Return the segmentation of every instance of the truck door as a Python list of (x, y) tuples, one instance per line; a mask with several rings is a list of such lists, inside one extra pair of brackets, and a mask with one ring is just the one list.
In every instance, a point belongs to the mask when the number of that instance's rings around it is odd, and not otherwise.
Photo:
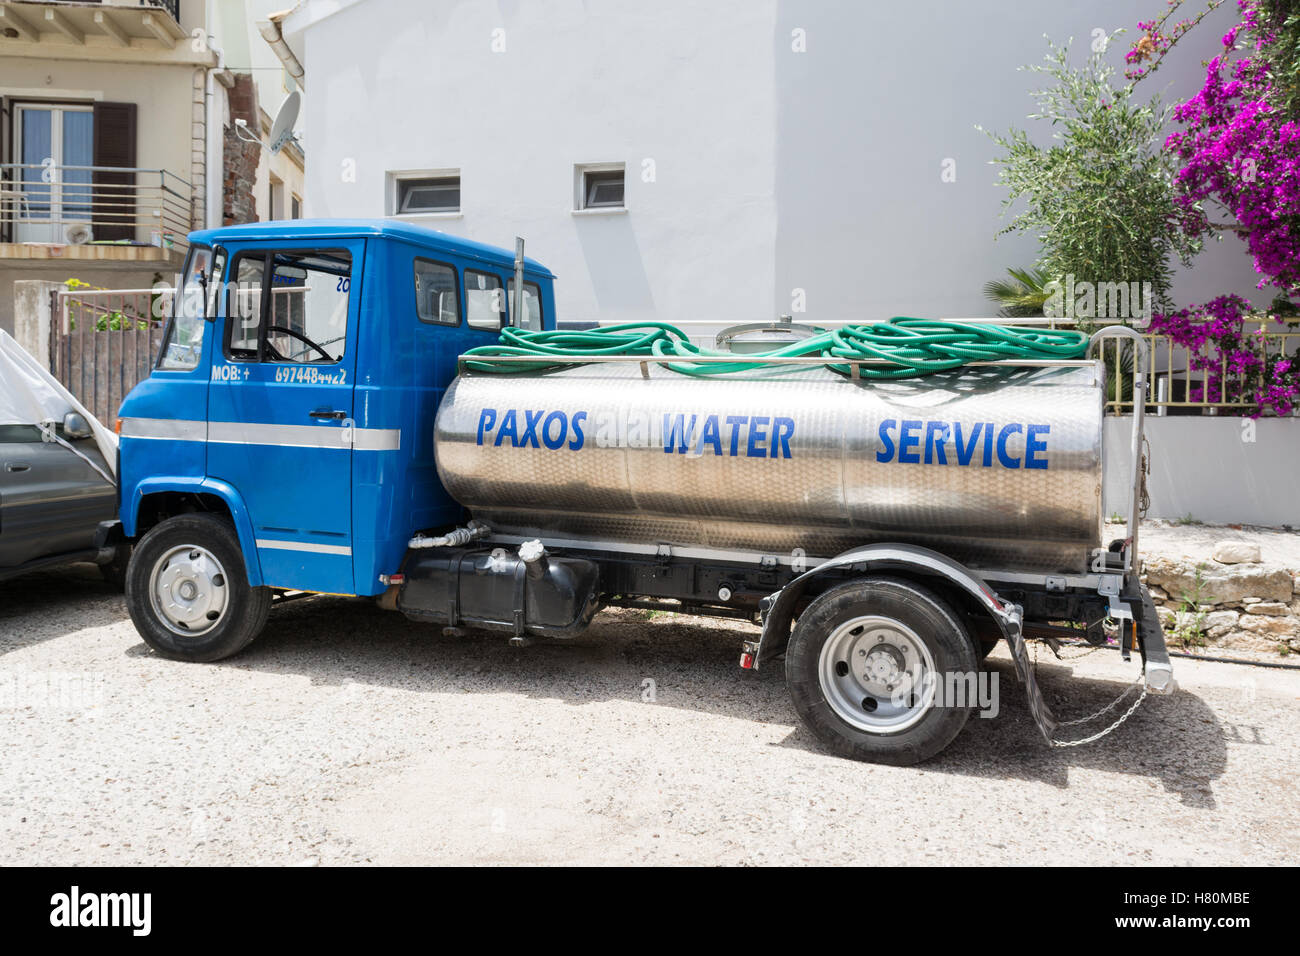
[(231, 249), (219, 348), (214, 349), (209, 394), (207, 476), (231, 484), (242, 497), (252, 522), (264, 583), (274, 587), (338, 593), (353, 593), (351, 504), (353, 387), (360, 288), (353, 285), (353, 269), (360, 271), (365, 241), (353, 240), (322, 246), (288, 243)]

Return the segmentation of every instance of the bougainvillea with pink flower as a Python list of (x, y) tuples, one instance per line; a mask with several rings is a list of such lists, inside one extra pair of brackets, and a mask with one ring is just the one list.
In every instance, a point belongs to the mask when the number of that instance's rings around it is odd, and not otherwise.
[(1148, 332), (1169, 336), (1172, 342), (1186, 348), (1192, 354), (1191, 369), (1202, 374), (1189, 381), (1187, 399), (1194, 402), (1253, 404), (1248, 413), (1255, 419), (1268, 410), (1278, 415), (1290, 415), (1300, 397), (1300, 361), (1269, 346), (1263, 332), (1270, 316), (1253, 317), (1256, 327), (1248, 332), (1246, 326), (1250, 304), (1237, 295), (1227, 295), (1176, 312), (1154, 314)]
[[(1234, 232), (1247, 243), (1262, 288), (1271, 283), (1290, 295), (1300, 290), (1300, 128), (1290, 107), (1290, 90), (1279, 84), (1294, 83), (1290, 34), (1282, 44), (1278, 33), (1292, 28), (1293, 11), (1276, 0), (1237, 0), (1242, 19), (1221, 38), (1222, 51), (1207, 62), (1203, 88), (1175, 110), (1174, 117), (1184, 128), (1170, 135), (1165, 145), (1184, 164), (1175, 177), (1178, 203), (1195, 235), (1221, 230)], [(1163, 18), (1138, 24), (1143, 34), (1128, 53), (1128, 75), (1135, 81), (1153, 72), (1176, 42), (1219, 3), (1213, 3), (1196, 18), (1165, 26), (1182, 1), (1170, 4)]]

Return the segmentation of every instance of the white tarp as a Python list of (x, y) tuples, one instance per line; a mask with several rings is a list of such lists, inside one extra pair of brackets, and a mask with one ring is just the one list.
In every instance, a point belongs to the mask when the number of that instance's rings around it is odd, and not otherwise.
[(37, 425), (61, 424), (67, 412), (74, 411), (83, 416), (91, 427), (95, 441), (111, 472), (115, 474), (117, 454), (117, 436), (102, 424), (65, 388), (6, 332), (0, 329), (0, 425), (16, 424)]

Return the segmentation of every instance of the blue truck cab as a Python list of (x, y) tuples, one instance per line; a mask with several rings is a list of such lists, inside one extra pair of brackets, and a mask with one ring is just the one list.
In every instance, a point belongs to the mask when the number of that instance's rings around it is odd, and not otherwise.
[[(401, 222), (378, 220), (296, 220), (193, 232), (180, 286), (155, 367), (120, 408), (120, 517), (125, 534), (138, 542), (154, 530), (153, 548), (137, 547), (127, 594), (138, 628), (166, 647), (187, 639), (192, 660), (197, 636), (221, 627), (229, 615), (263, 616), (272, 592), (310, 591), (366, 596), (384, 591), (382, 578), (398, 570), (413, 533), (455, 524), (464, 513), (438, 483), (433, 443), (435, 413), (463, 350), (496, 341), (502, 327), (554, 328), (553, 274), (532, 259), (523, 260), (523, 313), (516, 316), (515, 256), (508, 251)], [(214, 648), (212, 660), (232, 651)]]

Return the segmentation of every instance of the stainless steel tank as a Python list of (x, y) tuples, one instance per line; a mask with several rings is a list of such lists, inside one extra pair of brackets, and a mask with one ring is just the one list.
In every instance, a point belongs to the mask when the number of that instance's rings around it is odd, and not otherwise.
[(975, 567), (1082, 574), (1101, 539), (1103, 374), (1099, 363), (1047, 368), (980, 367), (903, 382), (850, 381), (823, 368), (780, 368), (697, 379), (652, 366), (645, 379), (638, 364), (596, 364), (547, 373), (512, 375), (464, 373), (449, 387), (435, 420), (436, 458), (441, 481), (453, 497), (498, 531), (539, 536), (760, 551), (766, 554), (825, 557), (864, 543), (888, 541), (925, 545)]

